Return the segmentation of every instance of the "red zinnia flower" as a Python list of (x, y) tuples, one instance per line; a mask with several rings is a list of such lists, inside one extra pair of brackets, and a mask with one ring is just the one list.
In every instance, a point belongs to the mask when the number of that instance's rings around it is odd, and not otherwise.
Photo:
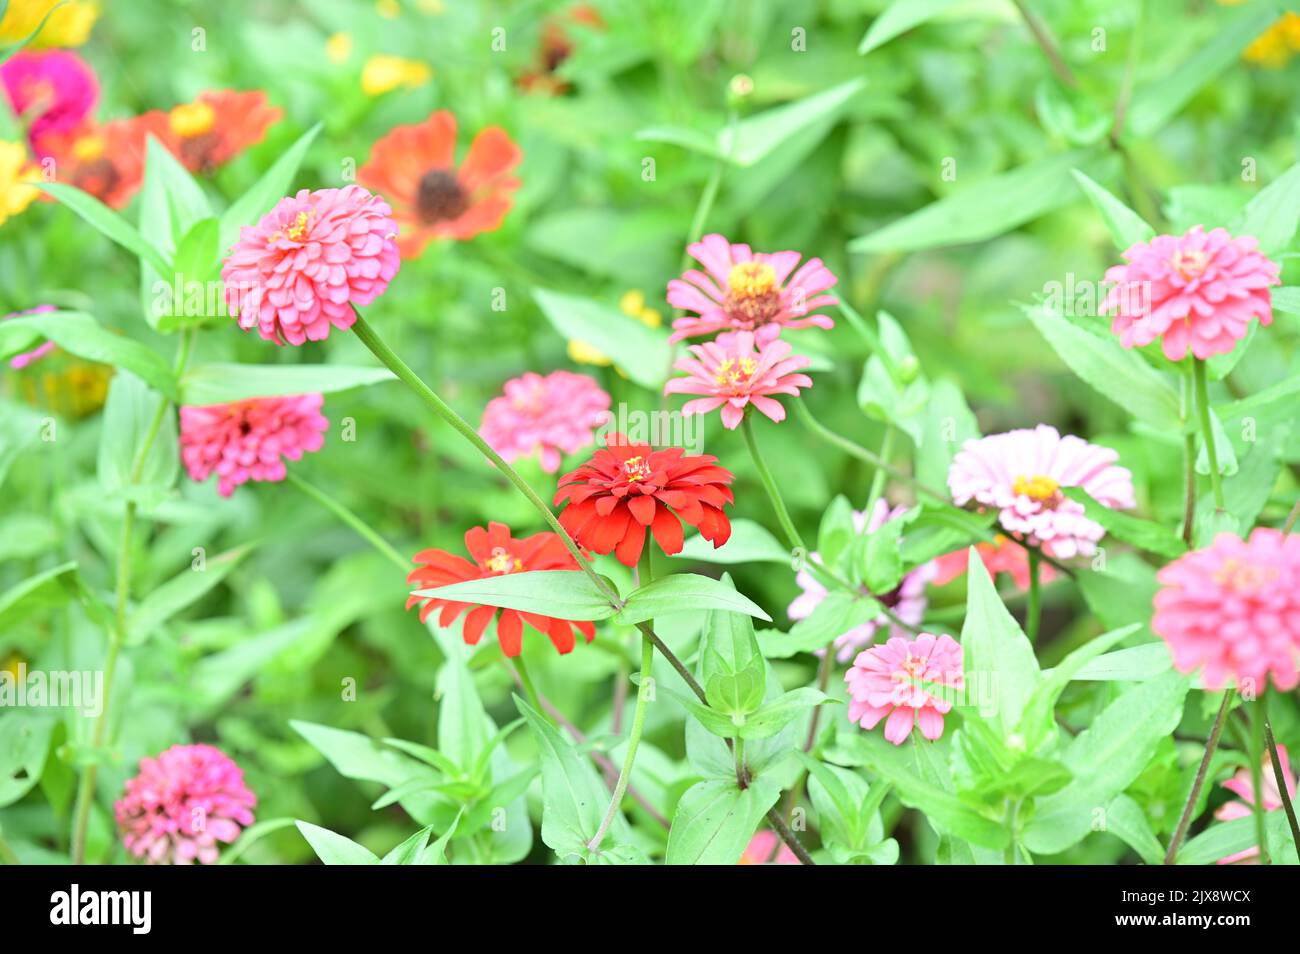
[(430, 240), (440, 238), (462, 240), (499, 228), (512, 204), (512, 195), (521, 182), (509, 174), (519, 163), (523, 153), (500, 127), (487, 127), (476, 135), (458, 169), (453, 162), (458, 128), (453, 113), (440, 109), (422, 123), (395, 127), (375, 143), (369, 160), (358, 172), (358, 182), (383, 195), (391, 205), (401, 229), (397, 241), (403, 259), (417, 259)]
[[(474, 562), (440, 549), (427, 549), (415, 554), (414, 561), (423, 565), (410, 573), (407, 580), (422, 589), (437, 587), (516, 572), (544, 570), (580, 570), (576, 562), (559, 535), (545, 531), (517, 541), (512, 537), (509, 527), (499, 522), (490, 522), (487, 529), (475, 526), (465, 533), (465, 546)], [(590, 642), (595, 637), (594, 626), (591, 621), (571, 621), (517, 610), (474, 604), (412, 594), (407, 601), (407, 608), (420, 604), (419, 619), (424, 622), (436, 608), (440, 608), (439, 625), (449, 627), (465, 610), (469, 610), (463, 625), (463, 639), (469, 645), (477, 644), (486, 626), (500, 610), (497, 626), (498, 640), (506, 657), (519, 656), (522, 646), (522, 622), (546, 635), (562, 655), (575, 647), (574, 627)]]
[(607, 449), (597, 450), (588, 462), (563, 477), (553, 503), (570, 502), (559, 518), (563, 527), (581, 544), (602, 555), (614, 551), (617, 559), (625, 565), (635, 566), (642, 552), (647, 526), (666, 555), (678, 554), (683, 548), (682, 521), (698, 528), (702, 536), (720, 548), (728, 539), (732, 528), (722, 508), (735, 501), (729, 485), (734, 475), (717, 465), (717, 458), (709, 455), (689, 456), (675, 446), (657, 452), (647, 445), (627, 443), (622, 435), (607, 436)]

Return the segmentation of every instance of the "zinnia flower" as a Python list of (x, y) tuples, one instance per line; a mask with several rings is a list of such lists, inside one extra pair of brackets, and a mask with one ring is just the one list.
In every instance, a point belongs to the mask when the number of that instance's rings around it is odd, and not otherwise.
[[(465, 533), (465, 547), (474, 562), (440, 549), (428, 549), (415, 554), (414, 561), (422, 565), (408, 575), (407, 580), (422, 590), (517, 572), (548, 570), (581, 570), (558, 533), (544, 532), (517, 540), (512, 537), (509, 527), (499, 522), (490, 522), (487, 529), (475, 526)], [(522, 648), (522, 623), (549, 637), (559, 654), (568, 654), (576, 644), (574, 630), (581, 632), (589, 643), (595, 638), (594, 624), (589, 621), (571, 621), (523, 611), (422, 596), (412, 592), (407, 601), (407, 609), (419, 604), (419, 618), (423, 623), (436, 609), (440, 609), (439, 626), (448, 627), (468, 609), (463, 626), (463, 640), (476, 646), (489, 622), (500, 613), (497, 623), (498, 640), (505, 656), (518, 656)]]
[(678, 554), (683, 546), (682, 521), (698, 528), (702, 536), (717, 548), (726, 543), (732, 529), (722, 507), (735, 502), (729, 486), (734, 475), (717, 465), (717, 458), (709, 455), (689, 456), (677, 446), (655, 451), (647, 445), (628, 443), (622, 435), (606, 435), (607, 449), (598, 449), (587, 463), (562, 477), (553, 502), (569, 501), (558, 520), (578, 542), (600, 555), (614, 552), (618, 560), (628, 566), (636, 565), (643, 548), (647, 527), (665, 554)]
[[(1025, 547), (998, 533), (992, 542), (980, 542), (974, 546), (992, 580), (1000, 573), (1006, 573), (1010, 575), (1015, 586), (1022, 591), (1030, 587), (1029, 555)], [(968, 572), (968, 550), (964, 548), (941, 556), (934, 561), (935, 569), (932, 585), (943, 586)], [(1049, 564), (1041, 564), (1039, 570), (1040, 582), (1044, 584), (1051, 582), (1057, 571)]]
[[(897, 587), (885, 594), (874, 595), (876, 599), (904, 622), (914, 626), (921, 623), (928, 603), (925, 594), (926, 583), (936, 574), (934, 562), (917, 567), (905, 575)], [(888, 627), (892, 636), (906, 636), (909, 632), (893, 623), (882, 613), (878, 617), (848, 630), (835, 638), (836, 660), (842, 663), (848, 662), (857, 652), (872, 643), (878, 630)], [(791, 620), (800, 620), (809, 617), (827, 594), (826, 588), (806, 570), (799, 570), (795, 580), (803, 592), (790, 603), (787, 613)], [(878, 499), (869, 522), (865, 511), (853, 511), (853, 523), (857, 534), (876, 531), (889, 520), (901, 515), (907, 509), (903, 507), (890, 508), (886, 501)], [(820, 558), (815, 550), (809, 555), (815, 560)], [(819, 656), (826, 650), (817, 650)]]
[(219, 843), (234, 843), (242, 828), (253, 824), (257, 799), (245, 784), (241, 768), (220, 750), (209, 745), (175, 745), (153, 758), (141, 758), (139, 774), (126, 783), (123, 797), (114, 804), (114, 815), (128, 853), (151, 864), (213, 864), (218, 860)]
[(116, 210), (124, 207), (142, 186), (144, 172), (147, 136), (153, 134), (161, 143), (167, 140), (167, 116), (157, 110), (136, 117), (111, 121), (101, 126), (88, 124), (68, 134), (47, 136), (42, 145), (55, 160), (54, 167), (58, 181), (80, 188)]
[(222, 496), (229, 497), (236, 487), (248, 481), (280, 482), (286, 475), (284, 460), (298, 460), (307, 452), (318, 451), (323, 445), (328, 421), (320, 412), (324, 401), (321, 393), (296, 396), (256, 398), (232, 403), (200, 406), (183, 406), (180, 410), (180, 439), (182, 460), (191, 479), (203, 482), (215, 471), (219, 478), (218, 490)]
[(673, 366), (688, 376), (667, 381), (664, 394), (678, 393), (706, 395), (687, 402), (682, 409), (683, 414), (705, 414), (721, 407), (721, 417), (725, 427), (734, 430), (743, 420), (746, 407), (751, 404), (771, 420), (779, 422), (785, 419), (785, 409), (771, 394), (799, 395), (799, 388), (811, 387), (812, 381), (807, 375), (795, 372), (811, 363), (806, 356), (790, 356), (792, 348), (788, 343), (779, 339), (756, 345), (754, 332), (743, 331), (720, 334), (715, 341), (688, 347), (695, 357), (678, 360)]
[(510, 208), (520, 181), (509, 174), (519, 163), (523, 154), (502, 128), (490, 127), (478, 132), (459, 168), (454, 163), (457, 128), (454, 114), (444, 110), (432, 113), (424, 123), (396, 127), (374, 144), (369, 161), (358, 171), (358, 181), (383, 194), (393, 205), (394, 217), (402, 227), (398, 242), (403, 258), (417, 258), (430, 240), (445, 238), (464, 240), (499, 227)]
[(400, 88), (413, 89), (427, 83), (432, 76), (432, 70), (427, 64), (393, 55), (378, 54), (369, 58), (364, 65), (361, 78), (362, 90), (368, 96), (377, 97)]
[(707, 274), (692, 268), (668, 283), (667, 301), (673, 306), (694, 313), (674, 321), (671, 341), (728, 330), (753, 331), (761, 344), (776, 338), (783, 328), (796, 329), (813, 326), (829, 329), (835, 325), (829, 316), (814, 313), (816, 309), (839, 303), (837, 298), (823, 294), (838, 281), (819, 258), (812, 258), (796, 270), (802, 256), (797, 252), (753, 253), (747, 244), (731, 244), (721, 234), (711, 234), (688, 246), (688, 252), (705, 267)]
[(563, 454), (575, 452), (594, 443), (594, 429), (607, 421), (611, 398), (592, 378), (566, 371), (557, 371), (545, 376), (531, 372), (505, 382), (503, 395), (492, 399), (485, 409), (479, 434), (508, 462), (539, 452), (542, 469), (551, 474), (559, 469)]
[(265, 340), (299, 345), (308, 340), (325, 340), (331, 328), (350, 329), (356, 318), (351, 306), (368, 305), (383, 293), (401, 265), (394, 238), (398, 229), (387, 202), (354, 183), (341, 189), (303, 190), (281, 201), (254, 226), (245, 226), (222, 267), (228, 307), (245, 331), (255, 327)]
[(26, 147), (22, 143), (0, 141), (0, 226), (9, 218), (23, 212), (41, 193), (32, 183), (41, 180), (40, 169), (30, 161)]
[(7, 44), (25, 40), (39, 29), (31, 41), (31, 48), (60, 47), (76, 47), (85, 43), (99, 14), (99, 4), (88, 0), (18, 0), (10, 0), (5, 13), (0, 16), (0, 42)]
[(1203, 666), (1201, 680), (1206, 689), (1217, 690), (1226, 684), (1251, 680), (1261, 692), (1269, 675), (1280, 690), (1288, 691), (1300, 684), (1297, 662), (1300, 657), (1300, 535), (1288, 535), (1271, 528), (1255, 528), (1247, 541), (1229, 533), (1218, 534), (1210, 546), (1185, 554), (1160, 570), (1156, 577), (1162, 588), (1155, 594), (1152, 630), (1169, 644), (1176, 669), (1187, 674)]
[(1086, 517), (1083, 505), (1062, 495), (1062, 487), (1081, 487), (1101, 504), (1113, 509), (1128, 509), (1136, 506), (1130, 471), (1115, 464), (1119, 456), (1111, 449), (1092, 445), (1075, 436), (1062, 437), (1055, 428), (1041, 424), (1032, 429), (1022, 429), (966, 441), (951, 463), (948, 484), (958, 506), (973, 501), (981, 508), (997, 508), (1001, 526), (1013, 537), (1057, 558), (1092, 555), (1105, 529)]
[(765, 829), (755, 833), (736, 864), (743, 865), (763, 865), (767, 864), (796, 865), (800, 863), (788, 845), (784, 844), (774, 832)]
[(66, 133), (81, 126), (93, 112), (99, 93), (98, 81), (92, 68), (76, 54), (62, 50), (31, 51), (24, 49), (0, 65), (0, 76), (15, 114), (29, 121), (29, 139), (38, 155), (48, 155), (42, 144), (47, 136)]
[(938, 685), (957, 690), (964, 688), (963, 648), (949, 636), (920, 633), (914, 641), (896, 635), (882, 645), (872, 646), (859, 654), (845, 676), (849, 698), (848, 719), (869, 730), (886, 718), (884, 737), (899, 746), (909, 737), (914, 725), (919, 724), (923, 737), (933, 741), (943, 736), (944, 716), (953, 707), (953, 692), (935, 696), (924, 685)]
[[(1240, 800), (1231, 801), (1219, 807), (1215, 812), (1215, 818), (1225, 821), (1252, 816), (1255, 802), (1251, 769), (1243, 767), (1230, 779), (1221, 785), (1238, 795)], [(1261, 785), (1263, 794), (1262, 807), (1265, 812), (1274, 811), (1283, 807), (1279, 786), (1269, 753), (1265, 751), (1262, 764)], [(1292, 774), (1285, 746), (1278, 744), (1278, 755), (1289, 796), (1294, 801), (1297, 790), (1296, 778)], [(1259, 849), (1257, 845), (1217, 860), (1219, 865), (1241, 863), (1258, 864)]]
[(1277, 69), (1284, 67), (1300, 49), (1300, 13), (1286, 12), (1244, 50), (1241, 57), (1246, 61), (1270, 68)]
[[(12, 369), (19, 370), (28, 366), (51, 352), (56, 348), (52, 341), (47, 341), (34, 348), (11, 358), (9, 364)], [(43, 304), (27, 310), (11, 313), (4, 316), (3, 320), (57, 311), (58, 310), (55, 305)]]
[(207, 173), (228, 162), (244, 150), (262, 141), (268, 128), (282, 117), (282, 110), (268, 104), (266, 94), (259, 90), (241, 92), (227, 89), (202, 92), (194, 102), (176, 106), (167, 115), (167, 135), (162, 141), (187, 169), (196, 173)]
[(1142, 347), (1160, 337), (1164, 355), (1171, 360), (1182, 360), (1189, 349), (1198, 360), (1230, 352), (1247, 333), (1251, 318), (1257, 318), (1264, 327), (1272, 322), (1270, 285), (1280, 284), (1279, 266), (1258, 252), (1255, 237), (1232, 238), (1222, 227), (1207, 232), (1197, 225), (1182, 236), (1160, 235), (1148, 243), (1137, 243), (1122, 253), (1128, 264), (1110, 267), (1104, 280), (1115, 283), (1100, 308), (1100, 315), (1113, 314), (1112, 330), (1125, 348)]
[(589, 29), (602, 30), (605, 25), (598, 11), (589, 4), (579, 3), (570, 7), (559, 15), (546, 17), (542, 23), (535, 65), (521, 75), (518, 81), (519, 87), (526, 92), (535, 92), (558, 96), (569, 88), (569, 83), (558, 75), (559, 69), (572, 54), (575, 44), (567, 27), (577, 25)]

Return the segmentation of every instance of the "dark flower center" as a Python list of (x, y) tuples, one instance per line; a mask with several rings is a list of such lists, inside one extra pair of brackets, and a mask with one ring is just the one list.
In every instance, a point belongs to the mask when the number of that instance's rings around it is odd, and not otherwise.
[(470, 197), (453, 172), (442, 169), (434, 169), (425, 173), (419, 181), (416, 204), (419, 217), (426, 224), (433, 224), (440, 221), (455, 219), (465, 212), (470, 206)]

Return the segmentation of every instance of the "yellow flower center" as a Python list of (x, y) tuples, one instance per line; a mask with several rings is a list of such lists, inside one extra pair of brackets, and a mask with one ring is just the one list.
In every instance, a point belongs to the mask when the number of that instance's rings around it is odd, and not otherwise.
[(1235, 558), (1227, 558), (1214, 575), (1214, 581), (1238, 593), (1249, 593), (1256, 592), (1277, 579), (1279, 571), (1276, 567), (1263, 567), (1245, 563)]
[(522, 563), (520, 559), (512, 555), (505, 547), (493, 547), (490, 558), (485, 562), (485, 568), (495, 574), (505, 574), (522, 569)]
[(201, 135), (210, 131), (215, 123), (216, 115), (214, 108), (206, 102), (195, 102), (174, 107), (169, 114), (169, 125), (173, 133), (185, 139)]
[(721, 362), (715, 375), (715, 383), (720, 387), (736, 390), (741, 389), (749, 383), (757, 367), (756, 362), (750, 356), (740, 358), (726, 358)]
[(310, 215), (308, 211), (300, 211), (297, 215), (292, 226), (287, 230), (286, 235), (288, 239), (295, 241), (301, 241), (305, 235), (309, 225)]
[(1026, 496), (1041, 503), (1050, 502), (1059, 492), (1059, 483), (1046, 475), (1037, 475), (1032, 477), (1018, 476), (1013, 483), (1013, 491), (1018, 495)]
[(101, 158), (105, 152), (106, 144), (103, 136), (98, 134), (90, 134), (76, 139), (73, 144), (72, 151), (74, 158), (82, 162), (90, 162)]
[(1203, 273), (1209, 262), (1209, 256), (1205, 251), (1181, 250), (1173, 256), (1171, 263), (1174, 269), (1185, 279), (1190, 280), (1198, 277)]
[(624, 462), (623, 467), (624, 472), (628, 481), (633, 482), (645, 479), (650, 475), (650, 470), (646, 461), (642, 456), (638, 455), (629, 458)]
[(771, 293), (776, 287), (776, 276), (771, 266), (765, 263), (756, 261), (748, 261), (734, 265), (728, 275), (728, 291), (734, 298), (741, 299), (757, 298)]

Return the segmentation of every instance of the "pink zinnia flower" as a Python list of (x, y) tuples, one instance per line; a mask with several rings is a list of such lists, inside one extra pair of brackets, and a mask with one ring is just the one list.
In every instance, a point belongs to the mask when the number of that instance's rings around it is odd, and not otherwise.
[(964, 688), (962, 647), (949, 636), (920, 633), (914, 641), (896, 635), (882, 645), (872, 646), (859, 654), (845, 676), (850, 699), (847, 717), (865, 729), (872, 729), (887, 716), (884, 737), (899, 746), (908, 738), (915, 724), (919, 724), (923, 737), (933, 741), (943, 736), (944, 716), (953, 706), (953, 693), (944, 693), (944, 697), (934, 696), (924, 685), (940, 685), (956, 690)]
[(252, 824), (256, 797), (245, 785), (242, 772), (236, 763), (218, 749), (208, 745), (174, 745), (155, 758), (141, 758), (139, 774), (126, 783), (123, 797), (115, 803), (114, 814), (126, 848), (131, 855), (153, 864), (215, 863), (219, 853), (218, 843), (232, 843), (243, 828)]
[(746, 407), (751, 404), (776, 423), (785, 419), (785, 409), (771, 394), (798, 395), (801, 387), (810, 387), (813, 381), (806, 375), (794, 372), (810, 363), (806, 356), (790, 357), (791, 345), (778, 339), (756, 344), (756, 334), (747, 331), (720, 334), (713, 342), (688, 347), (695, 357), (682, 359), (673, 364), (676, 369), (686, 372), (687, 376), (667, 381), (664, 394), (680, 393), (706, 395), (683, 405), (683, 415), (704, 414), (720, 408), (725, 428), (734, 429), (742, 422)]
[(355, 184), (340, 189), (304, 190), (283, 199), (254, 226), (245, 226), (222, 267), (227, 305), (244, 330), (255, 328), (265, 340), (299, 345), (308, 340), (325, 340), (332, 326), (347, 330), (355, 321), (352, 305), (368, 305), (383, 293), (398, 270), (401, 260), (394, 240), (398, 230), (388, 203)]
[(1130, 509), (1136, 505), (1130, 471), (1115, 464), (1119, 456), (1111, 449), (1092, 445), (1075, 436), (1062, 437), (1054, 427), (1040, 424), (1035, 429), (1022, 429), (966, 441), (950, 465), (948, 484), (955, 503), (962, 506), (973, 500), (979, 507), (999, 509), (999, 523), (1013, 538), (1041, 548), (1045, 554), (1060, 558), (1092, 555), (1105, 531), (1100, 525), (1084, 516), (1084, 506), (1062, 495), (1063, 487), (1081, 487), (1101, 504), (1112, 509)]
[(707, 274), (692, 268), (668, 283), (667, 301), (676, 308), (695, 313), (676, 320), (670, 342), (726, 330), (753, 331), (761, 343), (777, 337), (783, 328), (797, 329), (813, 326), (829, 329), (835, 324), (829, 316), (811, 313), (820, 307), (838, 304), (838, 298), (823, 294), (838, 281), (818, 257), (809, 260), (796, 270), (802, 256), (798, 252), (754, 253), (747, 244), (731, 244), (721, 234), (711, 234), (688, 246), (688, 252), (705, 267)]
[(1297, 662), (1300, 657), (1300, 535), (1288, 535), (1271, 528), (1255, 528), (1247, 541), (1229, 533), (1218, 534), (1210, 546), (1183, 555), (1157, 572), (1157, 579), (1162, 586), (1154, 598), (1153, 631), (1168, 643), (1177, 669), (1188, 674), (1203, 665), (1202, 684), (1213, 691), (1232, 681), (1252, 680), (1260, 692), (1270, 674), (1277, 688), (1287, 692), (1300, 684)]
[(1182, 360), (1189, 349), (1199, 360), (1230, 352), (1247, 333), (1250, 320), (1256, 316), (1264, 327), (1272, 322), (1270, 285), (1280, 284), (1279, 266), (1259, 252), (1254, 237), (1232, 238), (1225, 229), (1216, 228), (1207, 233), (1199, 224), (1182, 236), (1159, 235), (1150, 242), (1134, 244), (1122, 254), (1129, 264), (1110, 267), (1105, 274), (1106, 281), (1116, 283), (1100, 307), (1100, 315), (1114, 314), (1112, 328), (1125, 348), (1141, 347), (1161, 337), (1164, 355), (1173, 361)]
[(285, 459), (298, 460), (307, 452), (318, 451), (323, 445), (328, 421), (320, 412), (324, 402), (321, 393), (296, 396), (257, 398), (232, 403), (200, 406), (183, 406), (180, 410), (180, 436), (182, 460), (191, 478), (201, 483), (215, 471), (219, 477), (219, 494), (229, 497), (237, 486), (249, 481), (281, 481), (286, 477)]
[[(921, 623), (928, 603), (925, 593), (926, 584), (935, 575), (936, 567), (932, 561), (907, 573), (895, 589), (885, 594), (873, 594), (878, 601), (906, 623), (914, 626)], [(894, 624), (882, 613), (878, 617), (848, 630), (835, 638), (836, 660), (842, 663), (848, 662), (854, 654), (871, 643), (880, 629), (888, 627), (892, 636), (906, 636), (908, 631)], [(795, 577), (803, 592), (792, 601), (787, 611), (790, 620), (807, 619), (825, 597), (828, 591), (806, 570), (800, 570)], [(878, 500), (869, 521), (865, 511), (853, 511), (853, 522), (857, 533), (872, 532), (906, 510), (903, 506), (892, 508), (883, 500)], [(810, 555), (814, 560), (819, 558), (815, 550)], [(816, 655), (823, 655), (826, 650), (818, 650)]]
[[(1026, 548), (998, 533), (991, 542), (979, 542), (975, 548), (992, 580), (1000, 573), (1009, 573), (1015, 586), (1022, 591), (1030, 588), (1029, 556)], [(936, 568), (934, 577), (930, 582), (936, 586), (943, 586), (968, 572), (968, 550), (964, 548), (938, 557), (934, 562)], [(1049, 583), (1055, 576), (1055, 569), (1049, 564), (1042, 564), (1039, 572), (1041, 584)]]
[[(1226, 803), (1215, 810), (1215, 818), (1225, 821), (1252, 816), (1255, 803), (1251, 769), (1243, 767), (1230, 779), (1221, 785), (1239, 796), (1240, 800)], [(1265, 751), (1262, 762), (1261, 783), (1263, 792), (1262, 807), (1267, 812), (1282, 808), (1283, 804), (1270, 755)], [(1296, 778), (1292, 774), (1285, 746), (1278, 744), (1277, 749), (1289, 796), (1294, 801), (1297, 789)], [(1258, 864), (1259, 846), (1252, 847), (1219, 859), (1217, 865), (1240, 863)]]
[[(15, 370), (21, 370), (53, 351), (56, 345), (52, 342), (46, 341), (29, 351), (16, 355), (9, 360), (10, 367)], [(4, 316), (2, 320), (58, 311), (57, 306), (45, 304), (27, 310), (11, 313)]]
[(96, 75), (90, 66), (74, 53), (57, 49), (41, 51), (22, 50), (0, 65), (0, 79), (3, 83), (15, 113), (30, 121), (29, 138), (34, 150), (42, 157), (49, 154), (42, 144), (47, 136), (68, 133), (80, 127), (90, 116), (97, 102), (99, 91)]
[(508, 462), (540, 452), (542, 469), (551, 474), (559, 469), (563, 454), (574, 453), (594, 443), (594, 429), (608, 421), (611, 398), (594, 380), (586, 376), (561, 370), (544, 376), (531, 372), (505, 382), (503, 395), (492, 399), (486, 406), (479, 431), (482, 438)]
[(743, 865), (763, 865), (767, 864), (796, 865), (800, 863), (789, 846), (784, 844), (773, 831), (764, 829), (755, 833), (736, 864)]

